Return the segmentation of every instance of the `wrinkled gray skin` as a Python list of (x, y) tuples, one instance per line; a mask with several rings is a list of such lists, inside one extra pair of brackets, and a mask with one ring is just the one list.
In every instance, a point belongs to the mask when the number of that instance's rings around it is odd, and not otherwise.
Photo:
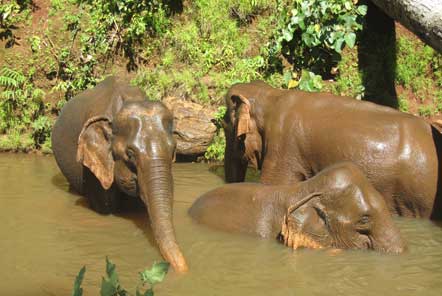
[(187, 270), (187, 265), (176, 241), (172, 218), (173, 180), (171, 170), (176, 145), (172, 136), (173, 118), (171, 112), (161, 103), (148, 101), (139, 89), (120, 82), (113, 76), (100, 83), (94, 88), (81, 93), (69, 101), (64, 107), (53, 129), (52, 138), (52, 147), (58, 165), (72, 187), (81, 194), (87, 196), (93, 209), (102, 214), (112, 213), (118, 210), (119, 202), (122, 193), (132, 196), (139, 196), (147, 206), (154, 235), (163, 256), (179, 273)]
[(364, 173), (377, 190), (385, 197), (389, 210), (395, 214), (412, 217), (429, 217), (440, 220), (442, 213), (441, 197), (438, 191), (438, 177), (440, 168), (437, 151), (442, 143), (440, 134), (425, 121), (414, 116), (371, 103), (324, 93), (309, 93), (300, 91), (276, 89), (261, 81), (233, 85), (226, 96), (227, 111), (223, 124), (226, 137), (225, 164), (226, 182), (243, 182), (248, 164), (261, 169), (261, 182), (265, 184), (292, 184), (311, 178), (330, 165), (344, 161), (354, 162)]
[[(198, 222), (223, 231), (250, 234), (265, 238), (281, 238), (287, 245), (296, 249), (300, 247), (315, 248), (330, 247), (346, 249), (371, 249), (384, 252), (400, 253), (406, 248), (398, 229), (394, 224), (383, 197), (374, 188), (360, 170), (351, 163), (340, 163), (327, 168), (308, 180), (292, 185), (265, 185), (257, 183), (238, 183), (225, 185), (204, 194), (190, 207), (189, 214)], [(287, 225), (290, 235), (281, 235), (284, 221), (288, 221)]]

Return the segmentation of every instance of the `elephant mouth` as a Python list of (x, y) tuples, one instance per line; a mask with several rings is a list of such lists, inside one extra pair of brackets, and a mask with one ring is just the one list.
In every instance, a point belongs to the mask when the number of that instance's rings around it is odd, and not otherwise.
[(121, 190), (126, 194), (133, 197), (138, 196), (138, 182), (137, 177), (134, 173), (126, 178), (120, 177), (115, 178), (118, 185), (120, 189)]
[(278, 237), (281, 242), (286, 246), (295, 250), (301, 248), (317, 249), (321, 249), (325, 247), (325, 246), (311, 236), (314, 236), (297, 230), (296, 222), (288, 218), (286, 214), (281, 225), (281, 231)]
[(327, 242), (330, 238), (325, 234), (321, 235), (309, 232), (303, 231), (299, 221), (297, 221), (292, 214), (294, 212), (313, 198), (321, 196), (323, 194), (320, 192), (315, 192), (310, 194), (288, 207), (287, 211), (283, 218), (281, 225), (281, 230), (277, 238), (287, 246), (293, 249), (303, 248), (320, 249), (325, 247), (328, 245)]

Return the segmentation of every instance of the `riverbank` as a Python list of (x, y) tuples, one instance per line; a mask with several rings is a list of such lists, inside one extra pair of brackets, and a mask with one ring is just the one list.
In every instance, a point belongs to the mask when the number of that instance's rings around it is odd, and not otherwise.
[[(305, 62), (293, 53), (287, 55), (282, 53), (271, 59), (268, 51), (275, 49), (274, 40), (280, 37), (284, 27), (282, 10), (290, 14), (290, 1), (260, 1), (224, 0), (172, 1), (156, 2), (150, 6), (135, 7), (128, 1), (125, 7), (101, 6), (102, 1), (58, 0), (26, 1), (10, 14), (0, 29), (3, 37), (0, 41), (0, 87), (1, 91), (0, 118), (0, 151), (41, 151), (49, 154), (51, 128), (65, 102), (81, 91), (92, 86), (108, 75), (119, 75), (143, 89), (149, 99), (160, 100), (171, 97), (186, 103), (194, 103), (210, 111), (209, 117), (217, 117), (217, 109), (223, 102), (223, 95), (232, 83), (261, 79), (277, 87), (327, 91), (360, 99), (365, 97), (365, 77), (358, 64), (358, 41), (353, 48), (344, 46), (335, 65), (325, 75), (305, 74), (296, 66)], [(402, 111), (427, 118), (440, 114), (442, 109), (442, 57), (401, 26), (396, 23), (396, 42), (393, 49), (396, 62), (393, 69), (398, 108)], [(194, 136), (195, 144), (186, 145), (188, 150), (199, 149), (198, 155), (221, 160), (224, 142), (221, 135), (211, 131), (212, 135), (199, 138), (189, 129), (186, 134)], [(210, 147), (208, 154), (200, 150)], [(201, 142), (210, 142), (201, 146)]]

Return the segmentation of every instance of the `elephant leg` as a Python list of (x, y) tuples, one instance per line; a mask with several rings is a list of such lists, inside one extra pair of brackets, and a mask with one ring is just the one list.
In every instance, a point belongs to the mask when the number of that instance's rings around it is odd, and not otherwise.
[(261, 177), (260, 181), (264, 184), (281, 185), (292, 185), (306, 180), (313, 176), (313, 174), (306, 171), (302, 166), (297, 163), (290, 163), (285, 160), (275, 160), (276, 158), (271, 157), (267, 157), (264, 161), (261, 172)]
[(97, 212), (104, 215), (115, 213), (118, 211), (120, 204), (120, 194), (114, 183), (108, 190), (104, 189), (99, 181), (95, 176), (88, 168), (84, 167), (83, 169), (84, 191), (85, 195), (88, 199), (89, 202), (92, 209)]

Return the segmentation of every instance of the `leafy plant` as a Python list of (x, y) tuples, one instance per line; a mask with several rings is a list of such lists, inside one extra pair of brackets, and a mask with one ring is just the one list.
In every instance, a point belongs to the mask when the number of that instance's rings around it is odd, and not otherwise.
[(84, 275), (86, 271), (86, 267), (84, 265), (80, 270), (74, 282), (74, 287), (71, 295), (74, 296), (82, 296), (83, 294), (83, 289), (81, 288), (82, 282), (84, 278)]
[(433, 115), (434, 114), (434, 110), (432, 106), (430, 105), (422, 105), (418, 107), (418, 112), (420, 116), (429, 117)]
[(16, 37), (13, 33), (13, 29), (15, 29), (17, 24), (27, 18), (29, 14), (29, 7), (32, 1), (30, 0), (11, 0), (7, 1), (2, 1), (0, 4), (0, 36), (3, 38), (9, 39), (6, 44), (8, 48), (15, 44), (15, 39)]
[(148, 284), (150, 287), (143, 293), (139, 292), (139, 287), (137, 287), (136, 295), (139, 296), (143, 295), (144, 296), (149, 296), (154, 295), (153, 289), (156, 284), (161, 283), (164, 279), (168, 271), (169, 267), (169, 263), (165, 262), (158, 262), (160, 263), (156, 263), (150, 268), (152, 269), (146, 269), (142, 272), (140, 272), (141, 283), (143, 287), (144, 286)]
[(422, 48), (418, 48), (417, 44), (410, 39), (405, 37), (399, 37), (397, 44), (398, 58), (397, 63), (396, 78), (397, 82), (405, 86), (409, 85), (416, 78), (425, 75), (429, 70), (429, 66), (435, 53), (430, 47), (426, 46)]
[[(140, 282), (136, 289), (135, 296), (153, 296), (154, 294), (153, 288), (157, 284), (163, 281), (169, 269), (169, 263), (165, 262), (159, 262), (152, 265), (151, 269), (146, 269), (142, 272), (139, 273), (140, 277)], [(116, 269), (116, 265), (114, 264), (106, 257), (106, 276), (102, 278), (102, 282), (100, 292), (100, 296), (128, 296), (133, 295), (123, 288), (120, 283)], [(74, 286), (71, 296), (83, 296), (83, 290), (81, 287), (86, 269), (84, 265), (74, 281)], [(149, 288), (144, 288), (147, 284)]]
[(128, 295), (127, 291), (123, 289), (119, 281), (118, 275), (116, 271), (116, 265), (114, 264), (106, 257), (106, 277), (102, 277), (102, 281), (100, 293), (101, 296), (109, 296), (113, 295), (124, 296)]
[[(169, 17), (170, 13), (167, 5), (160, 0), (143, 1), (129, 0), (122, 1), (116, 0), (109, 1), (105, 0), (71, 0), (68, 2), (76, 5), (77, 12), (73, 14), (66, 13), (63, 17), (67, 32), (71, 33), (70, 41), (64, 47), (56, 47), (47, 35), (46, 38), (52, 53), (55, 54), (58, 67), (55, 66), (56, 76), (59, 81), (53, 90), (64, 91), (66, 100), (72, 98), (77, 92), (93, 86), (98, 82), (103, 75), (111, 58), (123, 54), (128, 60), (127, 69), (132, 70), (136, 69), (138, 63), (144, 61), (143, 51), (138, 49), (154, 37), (158, 37), (166, 33), (170, 24)], [(63, 10), (62, 0), (51, 1), (53, 11)]]
[[(275, 2), (267, 0), (252, 1), (206, 0), (197, 0), (189, 3), (185, 8), (184, 14), (188, 16), (186, 21), (178, 20), (163, 37), (160, 44), (161, 47), (156, 49), (156, 53), (160, 56), (161, 63), (149, 66), (140, 69), (134, 83), (144, 89), (149, 96), (158, 99), (170, 94), (199, 102), (215, 104), (219, 102), (226, 88), (235, 83), (264, 78), (260, 71), (264, 64), (264, 60), (259, 52), (249, 53), (251, 41), (249, 34), (243, 32), (243, 23), (237, 19), (239, 14), (254, 17), (273, 6)], [(168, 47), (167, 51), (161, 50)]]
[(279, 12), (281, 17), (277, 24), (277, 28), (272, 39), (265, 50), (265, 54), (267, 58), (267, 69), (273, 69), (281, 66), (280, 55), (284, 56), (293, 66), (293, 71), (298, 73), (304, 69), (322, 76), (330, 76), (331, 69), (339, 61), (342, 50), (345, 45), (351, 48), (356, 44), (356, 32), (362, 29), (362, 17), (367, 13), (367, 7), (363, 5), (356, 5), (350, 0), (296, 0), (294, 1), (279, 1)]
[[(0, 133), (11, 133), (14, 131), (20, 133), (30, 129), (34, 143), (34, 147), (38, 147), (50, 137), (50, 131), (52, 127), (52, 123), (47, 117), (43, 116), (45, 112), (45, 106), (42, 100), (45, 94), (42, 90), (34, 86), (32, 79), (33, 73), (32, 68), (27, 75), (19, 71), (4, 66), (0, 71), (0, 87), (2, 91), (0, 95)], [(14, 147), (9, 147), (16, 150), (21, 145)]]
[(41, 48), (41, 38), (38, 36), (31, 36), (28, 40), (30, 44), (32, 52), (38, 52)]
[(212, 121), (217, 127), (216, 133), (212, 142), (208, 147), (204, 155), (204, 159), (208, 160), (223, 161), (224, 157), (225, 148), (226, 144), (224, 135), (221, 122), (223, 119), (227, 110), (226, 106), (220, 106), (214, 115), (214, 119)]
[[(423, 43), (408, 36), (402, 36), (398, 38), (396, 52), (397, 50), (396, 82), (412, 92), (415, 96), (419, 98), (422, 103), (427, 100), (432, 99), (442, 83), (442, 55)], [(418, 113), (428, 117), (431, 112), (428, 107), (422, 107)]]
[(405, 112), (409, 112), (410, 109), (408, 100), (406, 98), (399, 96), (398, 102), (399, 104), (398, 103), (399, 107), (398, 105), (400, 111)]
[(322, 77), (319, 75), (317, 75), (312, 72), (304, 70), (302, 70), (301, 75), (299, 81), (295, 80), (292, 79), (288, 81), (288, 88), (293, 88), (297, 87), (301, 90), (311, 92), (316, 92), (321, 90), (323, 86), (322, 83)]
[(50, 139), (53, 123), (47, 116), (41, 115), (31, 124), (32, 131), (32, 135), (36, 148), (41, 148), (42, 144), (43, 144), (48, 140)]

